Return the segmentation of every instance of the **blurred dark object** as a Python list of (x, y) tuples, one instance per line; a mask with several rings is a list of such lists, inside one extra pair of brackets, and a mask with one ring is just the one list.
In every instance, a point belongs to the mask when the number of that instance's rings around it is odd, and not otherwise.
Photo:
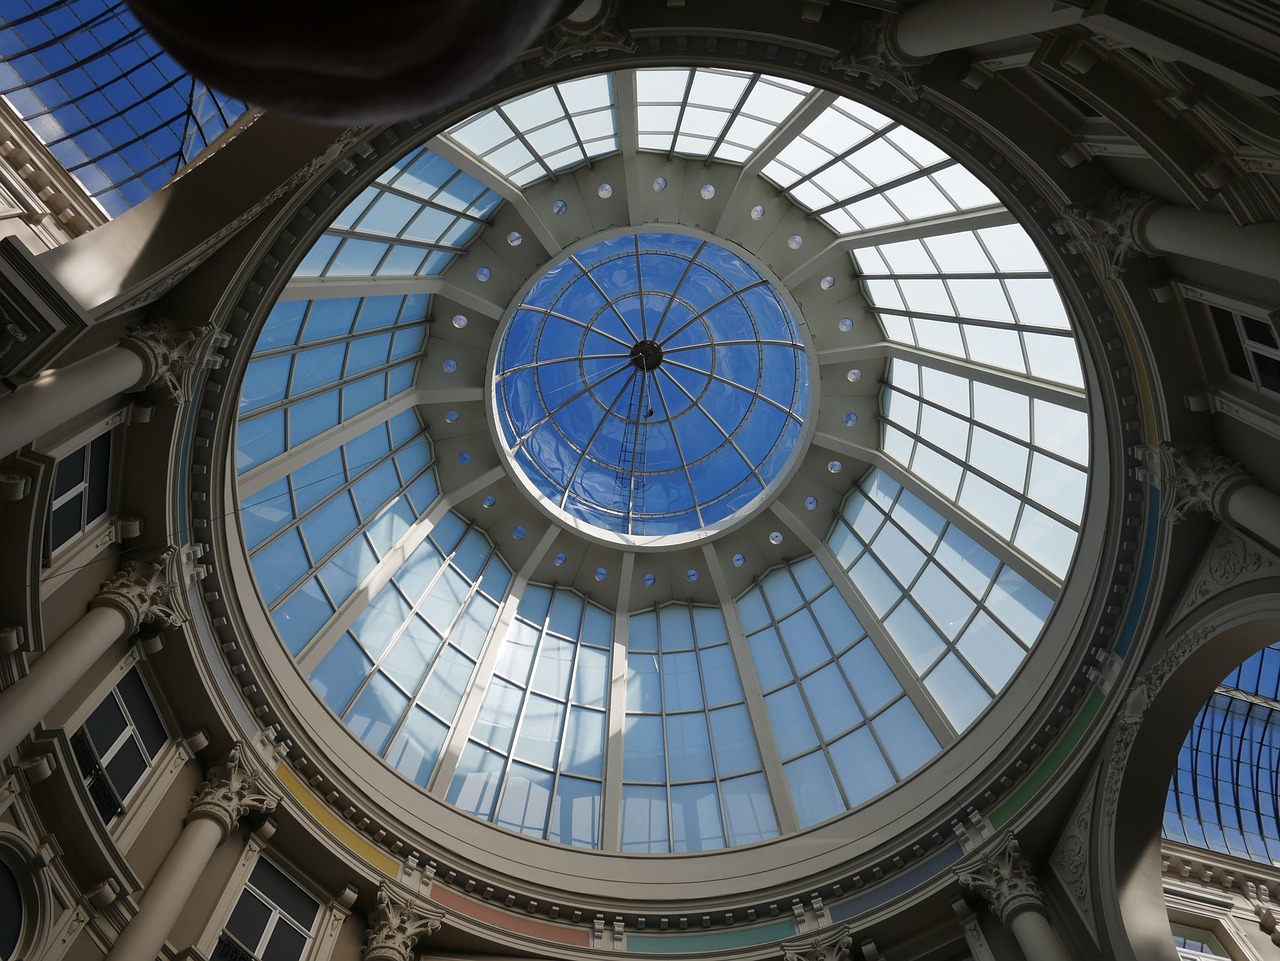
[(168, 52), (197, 78), (224, 93), (297, 118), (331, 124), (391, 121), (424, 115), (470, 94), (511, 62), (553, 22), (578, 4), (555, 0), (364, 0), (356, 5), (307, 5), (279, 0), (221, 0), (215, 4), (187, 0), (127, 0), (131, 9)]

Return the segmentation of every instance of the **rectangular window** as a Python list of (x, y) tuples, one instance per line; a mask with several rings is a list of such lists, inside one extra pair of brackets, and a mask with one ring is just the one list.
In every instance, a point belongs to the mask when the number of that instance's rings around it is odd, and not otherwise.
[(1255, 388), (1280, 395), (1280, 337), (1273, 322), (1269, 319), (1250, 316), (1216, 306), (1209, 306), (1211, 315), (1230, 373), (1252, 383)]
[(46, 528), (43, 567), (49, 567), (57, 553), (78, 535), (108, 513), (111, 460), (111, 435), (109, 431), (95, 438), (84, 446), (61, 458), (55, 466), (53, 499)]
[(1213, 959), (1231, 959), (1229, 955), (1214, 934), (1209, 930), (1173, 923), (1171, 926), (1174, 943), (1181, 961), (1213, 961)]
[(301, 961), (306, 955), (320, 909), (318, 902), (269, 860), (259, 859), (227, 922), (211, 957), (211, 961)]
[(109, 823), (126, 809), (124, 805), (169, 737), (135, 666), (94, 711), (83, 726), (71, 736), (71, 743), (82, 778), (104, 823)]

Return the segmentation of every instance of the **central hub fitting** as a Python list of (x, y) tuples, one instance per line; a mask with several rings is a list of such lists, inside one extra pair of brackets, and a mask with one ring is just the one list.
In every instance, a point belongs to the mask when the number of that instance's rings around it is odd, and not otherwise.
[(637, 342), (630, 351), (629, 360), (637, 369), (647, 372), (652, 372), (660, 366), (663, 359), (663, 350), (657, 342), (651, 339), (645, 339)]

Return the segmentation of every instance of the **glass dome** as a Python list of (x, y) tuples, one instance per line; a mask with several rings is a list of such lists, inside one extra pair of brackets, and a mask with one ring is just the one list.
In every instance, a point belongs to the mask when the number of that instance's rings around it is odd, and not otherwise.
[(1073, 324), (1036, 244), (981, 181), (927, 139), (863, 104), (789, 80), (716, 68), (656, 68), (564, 81), (482, 111), (403, 155), (345, 204), (303, 257), (263, 324), (243, 381), (235, 449), (241, 529), (262, 604), (300, 675), (351, 736), (426, 795), (502, 830), (563, 845), (641, 856), (771, 843), (861, 809), (915, 777), (977, 726), (1041, 641), (1074, 561), (1088, 492), (1089, 411)]
[(706, 535), (758, 507), (796, 458), (809, 406), (809, 363), (799, 325), (777, 290), (744, 256), (708, 239), (682, 233), (645, 231), (599, 240), (547, 268), (515, 303), (495, 349), (492, 400), (503, 453), (538, 501), (553, 514), (635, 545), (671, 544), (671, 535)]

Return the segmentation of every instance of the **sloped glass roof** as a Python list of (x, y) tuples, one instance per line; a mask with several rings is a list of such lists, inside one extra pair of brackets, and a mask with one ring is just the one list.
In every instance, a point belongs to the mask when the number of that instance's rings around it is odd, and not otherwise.
[(774, 77), (717, 69), (667, 68), (600, 74), (526, 94), (481, 112), (395, 161), (324, 228), (266, 320), (244, 378), (236, 444), (242, 528), (263, 603), (300, 673), (351, 735), (425, 793), (507, 831), (559, 844), (638, 854), (694, 852), (765, 842), (819, 825), (894, 790), (973, 728), (1037, 646), (1072, 565), (1087, 500), (1091, 426), (1072, 323), (1037, 247), (972, 173), (907, 127), (847, 98)]
[(42, 0), (0, 0), (0, 93), (40, 141), (109, 216), (116, 216), (150, 196), (246, 111), (245, 103), (213, 91), (187, 73), (141, 26), (123, 0), (68, 0), (51, 4)]
[(649, 537), (686, 533), (716, 526), (759, 501), (790, 462), (800, 440), (809, 403), (809, 366), (799, 325), (777, 291), (742, 256), (706, 239), (683, 234), (642, 232), (599, 241), (548, 268), (517, 303), (495, 352), (493, 401), (502, 440), (513, 466), (550, 508), (603, 531)]

